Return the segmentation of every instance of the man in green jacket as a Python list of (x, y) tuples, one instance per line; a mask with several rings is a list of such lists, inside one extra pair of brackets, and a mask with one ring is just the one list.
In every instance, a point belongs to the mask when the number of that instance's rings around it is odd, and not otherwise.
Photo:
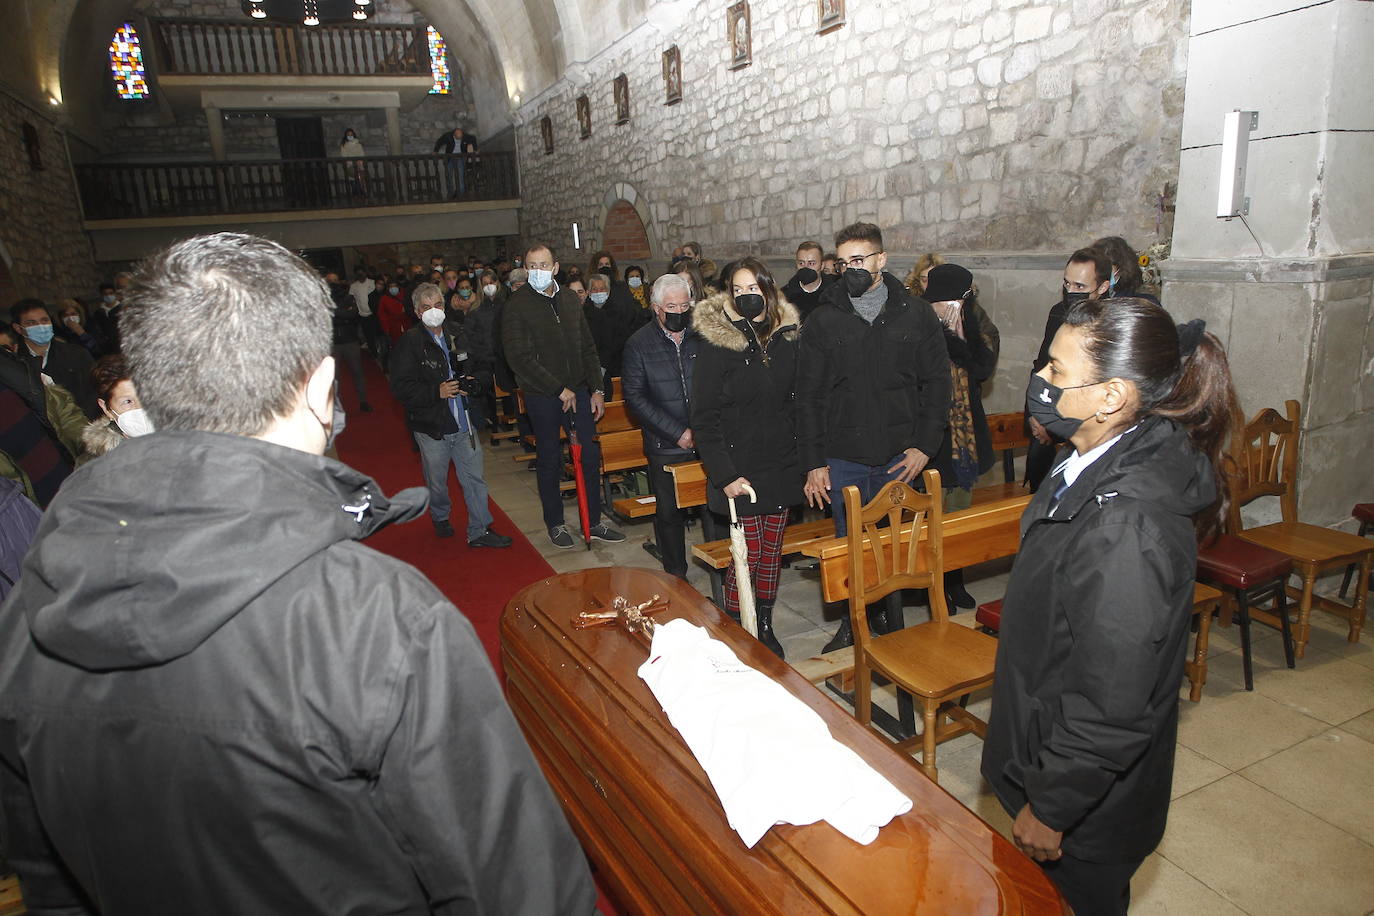
[(55, 384), (45, 385), (36, 369), (8, 352), (0, 351), (0, 475), (16, 481), (31, 500), (45, 507), (74, 467), (74, 460), (82, 451), (81, 434), (88, 421), (68, 391)]
[(582, 446), (581, 471), (587, 498), (587, 522), (592, 538), (610, 542), (624, 541), (624, 535), (600, 521), (600, 450), (595, 440), (595, 423), (604, 413), (605, 394), (602, 389), (602, 369), (580, 304), (571, 291), (561, 288), (554, 278), (560, 269), (554, 252), (547, 244), (535, 243), (525, 252), (524, 262), (529, 282), (512, 292), (504, 305), (501, 333), (505, 356), (521, 390), (536, 440), (536, 472), (545, 522), (552, 544), (565, 550), (575, 545), (564, 521), (560, 482), (562, 464), (559, 428), (575, 429)]

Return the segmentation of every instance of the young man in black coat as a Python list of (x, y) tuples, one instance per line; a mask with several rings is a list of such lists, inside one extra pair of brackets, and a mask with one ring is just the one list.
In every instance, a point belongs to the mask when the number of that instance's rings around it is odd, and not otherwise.
[(702, 342), (690, 325), (693, 306), (690, 282), (675, 274), (666, 274), (657, 280), (649, 293), (654, 319), (633, 334), (624, 348), (623, 390), (630, 411), (640, 424), (655, 500), (654, 533), (663, 567), (666, 573), (686, 579), (685, 513), (677, 506), (673, 476), (666, 470), (667, 465), (696, 459), (695, 442), (690, 422), (690, 405), (694, 367)]
[(820, 303), (826, 288), (835, 282), (835, 277), (828, 275), (823, 275), (818, 271), (824, 256), (823, 250), (819, 243), (812, 241), (804, 241), (798, 248), (796, 254), (797, 271), (782, 289), (783, 294), (798, 310), (804, 322)]
[(55, 329), (51, 318), (41, 301), (34, 299), (23, 299), (11, 308), (12, 328), (22, 337), (17, 354), (39, 371), (67, 390), (87, 417), (93, 420), (101, 416), (89, 375), (93, 362), (92, 356), (84, 347), (55, 338)]
[(452, 324), (446, 321), (442, 292), (433, 284), (422, 284), (415, 290), (415, 312), (421, 322), (402, 334), (390, 356), (390, 382), (393, 393), (406, 409), (406, 421), (420, 450), (423, 472), (429, 493), (429, 510), (436, 533), (441, 537), (452, 537), (448, 480), (450, 463), (455, 467), (467, 510), (467, 541), (471, 547), (509, 548), (511, 539), (491, 529), (492, 519), (478, 430), (482, 419), (472, 407), (491, 384), (490, 367), (477, 368), (456, 336)]
[[(940, 323), (927, 303), (910, 295), (898, 278), (887, 273), (881, 231), (874, 224), (856, 223), (839, 231), (835, 238), (840, 263), (845, 269), (841, 280), (826, 288), (823, 300), (802, 327), (797, 392), (798, 453), (807, 477), (804, 493), (811, 506), (833, 506), (837, 536), (847, 533), (842, 490), (857, 484), (866, 503), (890, 480), (912, 483), (941, 444), (951, 402), (949, 360)], [(826, 651), (853, 643), (847, 616)]]

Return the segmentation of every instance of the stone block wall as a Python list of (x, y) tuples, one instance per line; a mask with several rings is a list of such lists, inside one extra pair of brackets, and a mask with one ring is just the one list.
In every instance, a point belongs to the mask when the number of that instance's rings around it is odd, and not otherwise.
[[(0, 239), (8, 257), (9, 293), (16, 298), (36, 297), (50, 303), (67, 296), (78, 296), (89, 302), (95, 297), (101, 279), (94, 264), (90, 242), (82, 228), (81, 217), (63, 132), (40, 113), (0, 92), (0, 213)], [(36, 129), (44, 169), (32, 170), (23, 140), (22, 125), (27, 122)], [(5, 300), (0, 306), (6, 308), (13, 303)]]
[[(650, 205), (657, 236), (665, 246), (696, 237), (710, 249), (785, 255), (804, 237), (827, 239), (837, 228), (862, 217), (884, 226), (890, 250), (1066, 251), (1103, 233), (1120, 233), (1141, 247), (1170, 234), (1169, 214), (1158, 211), (1159, 196), (1177, 176), (1188, 0), (961, 0), (923, 0), (851, 6), (849, 23), (832, 33), (816, 35), (816, 5), (788, 0), (753, 0), (753, 65), (729, 72), (724, 6), (704, 1), (689, 5), (679, 32), (664, 34), (645, 24), (523, 105), (517, 115), (528, 234), (569, 240), (571, 222), (600, 227), (602, 194), (614, 181), (630, 181)], [(673, 43), (682, 50), (683, 102), (665, 107), (660, 54)], [(611, 81), (622, 71), (630, 79), (631, 121), (616, 126)], [(591, 99), (593, 134), (579, 140), (574, 99), (585, 92)], [(540, 118), (552, 118), (556, 151), (544, 155)]]

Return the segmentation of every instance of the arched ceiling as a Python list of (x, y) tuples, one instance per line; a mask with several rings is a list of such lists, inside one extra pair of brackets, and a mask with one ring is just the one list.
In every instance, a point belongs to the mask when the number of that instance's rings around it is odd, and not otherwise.
[[(481, 122), (479, 132), (489, 134), (511, 123), (513, 110), (554, 83), (571, 67), (590, 58), (645, 21), (679, 21), (689, 0), (408, 0), (447, 37), (450, 51), (459, 59), (469, 79)], [(50, 94), (61, 98), (73, 128), (93, 130), (99, 123), (99, 93), (89, 90), (104, 78), (104, 50), (115, 27), (130, 14), (148, 5), (152, 0), (18, 0), (18, 14), (29, 27), (10, 30), (0, 38), (0, 78), (40, 104)]]

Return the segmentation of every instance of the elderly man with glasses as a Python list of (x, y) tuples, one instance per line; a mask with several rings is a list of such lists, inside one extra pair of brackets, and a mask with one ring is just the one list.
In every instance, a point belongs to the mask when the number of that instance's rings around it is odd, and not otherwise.
[(665, 466), (696, 459), (695, 443), (689, 420), (693, 370), (702, 339), (691, 329), (692, 291), (690, 282), (678, 274), (667, 274), (656, 279), (649, 295), (654, 319), (631, 335), (624, 349), (622, 383), (628, 407), (641, 426), (643, 445), (655, 498), (654, 532), (663, 568), (669, 574), (686, 579), (685, 515), (676, 502), (673, 478)]
[[(825, 289), (825, 296), (802, 327), (797, 392), (798, 451), (802, 466), (808, 473), (804, 491), (811, 506), (832, 505), (837, 536), (847, 533), (842, 491), (846, 485), (858, 485), (866, 503), (891, 479), (910, 483), (919, 475), (942, 441), (950, 406), (949, 360), (941, 325), (930, 306), (907, 291), (900, 280), (884, 270), (887, 262), (880, 229), (874, 224), (856, 223), (841, 230), (834, 239), (842, 278)], [(853, 644), (847, 616), (826, 651)], [(874, 621), (880, 633), (886, 629), (884, 621)]]

